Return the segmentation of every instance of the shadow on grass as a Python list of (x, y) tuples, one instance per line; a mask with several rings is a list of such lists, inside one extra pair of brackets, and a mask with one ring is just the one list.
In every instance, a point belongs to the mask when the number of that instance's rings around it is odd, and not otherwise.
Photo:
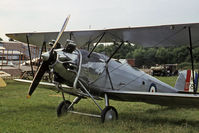
[[(177, 115), (175, 114), (175, 111), (179, 111), (180, 110), (180, 108), (175, 108), (175, 107), (165, 107), (165, 108), (161, 108), (161, 109), (148, 109), (148, 110), (142, 112), (124, 113), (123, 112), (120, 112), (119, 115), (120, 117), (119, 117), (120, 121), (122, 119), (122, 120), (131, 121), (133, 120), (133, 121), (140, 122), (140, 123), (143, 123), (147, 125), (153, 124), (154, 125), (154, 124), (157, 125), (157, 124), (161, 124), (161, 125), (167, 124), (167, 125), (175, 125), (175, 126), (192, 126), (192, 127), (199, 127), (199, 120), (189, 120), (184, 118), (180, 118), (180, 117), (178, 117), (179, 115)], [(172, 115), (171, 112), (170, 113), (168, 113), (168, 115), (164, 116), (165, 113), (169, 112), (170, 111), (174, 112)], [(160, 113), (164, 113), (164, 114), (159, 115)], [(169, 114), (171, 114), (171, 117), (169, 117)], [(196, 115), (195, 117), (197, 117)]]
[[(162, 108), (154, 108), (156, 109), (152, 108), (154, 109), (149, 109), (144, 112), (148, 113), (153, 114), (161, 113), (169, 111), (175, 111), (180, 109), (182, 108), (177, 107), (175, 107), (171, 106), (173, 107), (162, 106)], [(185, 109), (190, 109), (188, 107)], [(183, 109), (184, 109), (184, 108), (183, 107)]]

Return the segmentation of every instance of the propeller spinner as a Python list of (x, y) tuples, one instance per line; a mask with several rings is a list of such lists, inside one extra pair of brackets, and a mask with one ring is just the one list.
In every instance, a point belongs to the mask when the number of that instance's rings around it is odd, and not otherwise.
[(54, 56), (53, 51), (54, 53), (54, 48), (55, 50), (57, 43), (58, 45), (58, 42), (64, 31), (68, 23), (70, 16), (70, 14), (66, 19), (61, 29), (61, 30), (58, 35), (50, 51), (49, 52), (49, 58), (44, 60), (40, 66), (39, 67), (38, 71), (37, 71), (32, 83), (31, 84), (29, 88), (29, 92), (28, 93), (27, 98), (30, 98), (32, 94), (38, 85), (42, 78), (44, 74), (49, 68), (49, 66), (53, 60)]

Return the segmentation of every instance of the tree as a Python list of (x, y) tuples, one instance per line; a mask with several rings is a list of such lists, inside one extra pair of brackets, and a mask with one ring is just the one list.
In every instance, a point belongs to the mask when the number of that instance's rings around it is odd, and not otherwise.
[(176, 58), (175, 62), (177, 63), (181, 63), (187, 61), (191, 61), (189, 60), (190, 58), (190, 53), (187, 47), (185, 46), (180, 46), (182, 47), (178, 47), (174, 48), (173, 52), (174, 56), (175, 60)]
[(145, 65), (148, 66), (152, 66), (156, 64), (157, 64), (157, 59), (155, 58), (157, 50), (156, 48), (150, 48), (146, 50), (144, 58), (145, 60)]
[(161, 47), (159, 48), (158, 49), (155, 56), (157, 59), (157, 63), (160, 64), (165, 64), (169, 62), (167, 62), (168, 56), (168, 49)]
[(140, 66), (144, 65), (145, 61), (144, 62), (144, 57), (146, 50), (142, 48), (138, 48), (140, 49), (135, 49), (133, 53), (133, 56), (135, 60), (135, 63), (137, 67), (142, 67)]
[(193, 50), (193, 56), (195, 57), (193, 57), (195, 62), (197, 62), (198, 64), (199, 60), (199, 47), (198, 47), (194, 49)]
[(0, 41), (4, 41), (3, 40), (0, 36)]
[[(166, 48), (162, 47), (156, 48), (144, 48), (140, 46), (136, 45), (136, 46), (127, 45), (123, 45), (113, 57), (114, 58), (119, 59), (123, 58), (124, 59), (135, 59), (136, 66), (139, 67), (143, 66), (144, 65), (148, 67), (154, 66), (156, 64), (173, 64), (177, 63), (178, 64), (186, 62), (190, 62), (190, 52), (187, 46), (174, 47)], [(118, 48), (119, 44), (114, 44), (116, 45), (107, 45), (109, 46), (99, 45), (95, 50), (95, 51), (100, 53), (104, 53), (108, 56), (109, 56)], [(199, 61), (199, 47), (194, 47), (193, 52), (194, 57), (194, 61), (197, 62)]]
[(132, 52), (128, 52), (126, 55), (126, 59), (133, 59), (135, 57), (133, 55), (134, 51), (130, 51)]

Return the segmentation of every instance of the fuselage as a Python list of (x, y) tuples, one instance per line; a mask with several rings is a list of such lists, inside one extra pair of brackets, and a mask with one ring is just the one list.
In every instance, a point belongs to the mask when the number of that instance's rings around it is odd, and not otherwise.
[[(103, 54), (93, 52), (88, 58), (89, 52), (85, 50), (79, 50), (82, 55), (82, 59), (81, 70), (80, 74), (79, 79), (85, 86), (90, 92), (90, 93), (98, 96), (102, 95), (105, 90), (110, 89), (121, 91), (131, 91), (148, 92), (152, 84), (157, 90), (157, 92), (168, 92), (170, 93), (175, 92), (178, 90), (168, 85), (138, 69), (134, 68), (127, 64), (123, 64), (115, 60), (110, 60), (107, 64), (108, 57)], [(55, 80), (58, 79), (60, 80), (57, 82), (60, 82), (72, 87), (77, 74), (79, 67), (79, 54), (76, 50), (71, 53), (64, 52), (63, 48), (55, 50), (57, 54), (57, 59), (55, 63), (51, 67), (55, 76)], [(79, 89), (82, 87), (78, 85)]]

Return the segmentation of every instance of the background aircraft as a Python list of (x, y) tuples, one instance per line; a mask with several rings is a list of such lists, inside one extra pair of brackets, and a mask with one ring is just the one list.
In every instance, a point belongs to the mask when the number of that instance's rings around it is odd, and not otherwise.
[[(192, 71), (181, 73), (174, 88), (137, 69), (133, 68), (126, 64), (122, 64), (116, 61), (111, 59), (116, 52), (126, 43), (138, 44), (147, 47), (172, 46), (190, 44), (190, 52), (193, 65), (192, 45), (198, 45), (199, 24), (188, 24), (170, 25), (146, 27), (110, 29), (100, 30), (76, 31), (70, 31), (64, 32), (66, 26), (68, 22), (69, 18), (68, 16), (60, 32), (30, 33), (19, 33), (7, 34), (7, 36), (13, 39), (43, 47), (54, 39), (56, 38), (51, 48), (48, 52), (42, 54), (43, 60), (30, 86), (28, 96), (30, 97), (41, 80), (45, 72), (50, 70), (54, 75), (54, 79), (53, 83), (40, 83), (46, 85), (55, 86), (57, 90), (61, 92), (63, 96), (63, 102), (61, 102), (57, 109), (57, 114), (59, 117), (63, 113), (68, 111), (72, 112), (73, 106), (79, 102), (83, 98), (90, 97), (99, 109), (102, 114), (97, 117), (101, 117), (102, 122), (110, 120), (114, 120), (118, 118), (118, 114), (115, 108), (109, 105), (109, 99), (125, 101), (140, 101), (148, 103), (172, 106), (180, 106), (185, 107), (190, 106), (195, 107), (199, 107), (199, 96), (197, 93), (197, 73), (194, 72), (194, 67), (192, 67)], [(119, 42), (120, 44), (110, 57), (108, 57), (103, 54), (93, 52), (96, 47), (100, 42)], [(72, 102), (65, 100), (64, 93), (68, 93), (77, 97)], [(194, 94), (187, 93), (184, 91), (186, 86), (190, 85), (192, 78), (193, 90)], [(105, 100), (105, 108), (100, 107), (97, 102), (103, 96)], [(30, 82), (31, 81), (19, 80), (18, 81)], [(91, 44), (95, 43), (95, 45), (91, 48)], [(87, 50), (79, 48), (85, 48), (87, 45)]]

